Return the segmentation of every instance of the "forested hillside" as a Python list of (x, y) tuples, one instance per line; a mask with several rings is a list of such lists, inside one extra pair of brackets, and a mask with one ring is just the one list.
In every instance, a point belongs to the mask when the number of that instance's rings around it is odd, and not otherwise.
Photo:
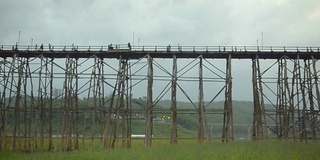
[[(104, 109), (98, 104), (102, 102), (94, 102), (94, 98), (77, 99), (78, 114), (73, 113), (74, 124), (77, 120), (77, 127), (82, 134), (91, 134), (93, 124), (98, 127), (104, 124), (100, 123), (101, 119), (97, 116), (94, 120), (92, 114), (97, 111), (93, 110), (94, 103), (96, 103), (96, 109), (100, 107), (98, 110)], [(178, 110), (184, 110), (178, 113), (177, 119), (178, 127), (178, 133), (180, 138), (184, 137), (188, 138), (197, 136), (198, 124), (199, 118), (196, 110), (197, 104), (193, 104), (189, 102), (178, 102), (177, 105)], [(250, 126), (253, 120), (253, 103), (245, 101), (233, 101), (233, 112), (234, 134), (235, 137), (247, 137), (250, 133)], [(171, 137), (171, 100), (161, 100), (154, 107), (154, 136), (159, 137)], [(213, 102), (209, 104), (205, 102), (205, 106), (208, 111), (212, 109), (217, 111), (213, 113), (211, 112), (207, 112), (206, 116), (208, 128), (214, 138), (218, 138), (222, 136), (223, 113), (222, 111), (224, 104), (222, 100), (217, 102)], [(44, 120), (42, 123), (46, 126), (49, 120), (49, 110), (48, 112), (49, 103), (45, 101), (39, 102), (37, 98), (31, 99), (31, 98), (27, 100), (27, 109), (29, 110), (26, 115), (20, 113), (20, 119), (22, 123), (25, 120), (30, 121), (39, 120), (42, 116)], [(144, 117), (146, 102), (146, 97), (142, 97), (140, 98), (136, 98), (132, 100), (132, 134), (144, 134), (145, 121)], [(52, 114), (53, 131), (59, 134), (61, 131), (61, 126), (63, 123), (64, 109), (64, 99), (60, 98), (53, 99)], [(113, 106), (113, 112), (116, 105), (116, 100), (114, 100), (112, 105), (110, 97), (105, 97), (104, 110), (108, 111), (108, 107)], [(13, 116), (7, 116), (7, 124), (13, 124)], [(10, 108), (13, 108), (15, 100), (11, 98)], [(45, 105), (46, 111), (41, 111), (41, 107), (38, 105)], [(75, 108), (75, 99), (72, 99), (72, 104)], [(25, 107), (22, 103), (21, 108)], [(33, 105), (33, 109), (29, 107)]]

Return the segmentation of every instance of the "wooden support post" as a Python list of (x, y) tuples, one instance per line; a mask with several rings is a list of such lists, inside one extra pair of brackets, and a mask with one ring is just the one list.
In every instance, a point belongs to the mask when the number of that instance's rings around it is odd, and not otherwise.
[(313, 66), (314, 81), (316, 89), (316, 98), (317, 102), (318, 110), (320, 109), (320, 95), (319, 86), (319, 82), (318, 82), (319, 80), (317, 67), (315, 66), (317, 66), (316, 62), (317, 62), (315, 58), (312, 56)]
[(203, 66), (202, 61), (203, 59), (202, 54), (199, 58), (200, 62), (199, 60), (199, 94), (198, 111), (199, 120), (198, 137), (198, 142), (202, 143), (205, 138), (205, 127), (206, 129), (205, 122), (205, 118), (204, 105), (203, 88)]
[[(292, 74), (291, 92), (290, 99), (290, 107), (289, 111), (291, 115), (291, 124), (289, 124), (293, 127), (291, 127), (292, 131), (292, 135), (293, 141), (296, 141), (297, 136), (296, 133), (296, 124), (295, 115), (296, 117), (295, 110), (296, 112), (295, 105), (295, 96), (298, 96), (298, 89), (296, 87), (297, 77), (298, 79), (297, 71), (299, 68), (298, 63), (299, 59), (295, 59), (297, 60), (294, 60), (294, 66)], [(297, 101), (297, 105), (299, 106), (299, 101)]]
[[(304, 88), (300, 88), (302, 87), (302, 76), (303, 76), (301, 72), (301, 68), (303, 68), (300, 64), (300, 58), (299, 54), (297, 54), (296, 63), (296, 78), (295, 82), (296, 88), (296, 102), (298, 103), (297, 106), (298, 106), (297, 109), (297, 129), (299, 141), (303, 141), (303, 134), (302, 130), (304, 129), (302, 127), (303, 117), (301, 116), (303, 111), (302, 107), (303, 108), (305, 104), (305, 103), (303, 99), (304, 93)], [(302, 102), (302, 106), (301, 104)]]
[(24, 61), (24, 70), (23, 75), (24, 73), (23, 88), (24, 92), (23, 95), (24, 93), (23, 108), (23, 120), (24, 122), (23, 127), (24, 125), (23, 131), (24, 135), (25, 139), (24, 137), (24, 142), (23, 147), (24, 151), (27, 151), (28, 150), (27, 145), (27, 136), (28, 138), (27, 132), (28, 134), (27, 129), (27, 117), (28, 105), (27, 105), (28, 103), (27, 98), (30, 98), (26, 95), (28, 95), (27, 89), (28, 75), (27, 69), (29, 65), (29, 58), (26, 58)]
[(177, 144), (178, 140), (177, 127), (177, 99), (176, 95), (177, 77), (177, 59), (175, 53), (173, 56), (173, 60), (172, 77), (171, 95), (171, 105), (172, 123), (171, 140), (171, 145)]
[(252, 139), (261, 139), (262, 137), (261, 128), (260, 123), (261, 125), (261, 113), (260, 106), (259, 93), (259, 89), (257, 83), (257, 64), (258, 58), (252, 60), (252, 74), (253, 92), (254, 110), (253, 117), (252, 134)]
[(131, 71), (130, 65), (127, 58), (126, 63), (126, 78), (125, 76), (126, 82), (126, 87), (127, 85), (126, 92), (126, 106), (127, 128), (126, 138), (127, 144), (126, 148), (131, 148), (131, 135), (132, 135), (131, 131), (132, 113), (132, 101), (131, 103), (132, 95), (132, 88)]
[[(13, 100), (13, 92), (12, 92), (14, 85), (12, 84), (14, 84), (15, 70), (17, 66), (16, 67), (16, 62), (18, 58), (16, 57), (18, 56), (17, 53), (15, 53), (12, 58), (11, 64), (8, 73), (8, 79), (5, 86), (9, 87), (8, 89), (9, 91), (9, 98), (5, 104), (6, 106), (5, 105), (6, 119), (8, 114), (9, 116), (10, 114), (10, 105)], [(15, 149), (15, 136), (13, 135), (12, 134), (12, 138), (10, 149), (14, 150)], [(7, 128), (5, 125), (5, 139), (4, 141), (6, 142), (7, 131), (6, 128)], [(6, 143), (4, 143), (4, 147), (2, 148), (6, 148)], [(7, 124), (8, 123), (4, 124), (7, 125)], [(6, 98), (5, 96), (4, 98)], [(13, 139), (14, 137), (14, 141)]]
[[(93, 150), (94, 145), (94, 141), (96, 128), (96, 123), (97, 101), (97, 87), (98, 83), (97, 81), (97, 77), (99, 74), (97, 72), (97, 66), (99, 61), (98, 60), (99, 58), (95, 56), (94, 59), (94, 65), (92, 70), (90, 86), (93, 93), (92, 95), (93, 100), (92, 113), (92, 124), (91, 135), (91, 139), (90, 150)], [(88, 98), (90, 98), (89, 96)]]
[(119, 62), (119, 66), (117, 80), (117, 86), (116, 91), (117, 89), (117, 95), (116, 106), (114, 116), (114, 125), (112, 135), (113, 136), (112, 139), (111, 148), (115, 148), (116, 143), (118, 139), (118, 129), (120, 124), (119, 120), (121, 105), (123, 105), (122, 98), (121, 100), (121, 95), (122, 89), (121, 89), (124, 82), (123, 81), (123, 62), (122, 55), (120, 55)]
[[(0, 151), (4, 150), (5, 149), (4, 145), (6, 141), (6, 134), (5, 130), (6, 126), (6, 116), (5, 100), (6, 86), (7, 76), (3, 76), (3, 80), (1, 81), (0, 82), (3, 87), (3, 89), (4, 90), (0, 91), (0, 116), (1, 120), (0, 133)], [(6, 75), (5, 68), (6, 70), (5, 63), (5, 59), (3, 59), (3, 63), (1, 64), (0, 65), (0, 74)]]
[(300, 124), (301, 122), (301, 140), (307, 141), (306, 122), (307, 120), (307, 104), (306, 95), (307, 90), (306, 85), (307, 78), (306, 73), (307, 63), (305, 59), (304, 61), (304, 65), (303, 74), (303, 78), (301, 75), (300, 80), (300, 85), (302, 97), (303, 107), (301, 117)]
[(260, 137), (259, 133), (260, 129), (258, 123), (259, 125), (260, 114), (259, 97), (257, 83), (257, 72), (256, 63), (257, 59), (252, 59), (252, 74), (253, 92), (253, 98), (254, 110), (253, 117), (252, 134), (252, 138), (255, 139), (259, 138)]
[(5, 63), (10, 63), (5, 60), (7, 59), (3, 59), (3, 62), (0, 67), (0, 72), (4, 75), (2, 81), (0, 81), (2, 83), (3, 89), (0, 94), (0, 114), (1, 118), (0, 135), (0, 151), (5, 150), (6, 148), (6, 144), (7, 134), (6, 129), (7, 131), (7, 116), (6, 97), (6, 92), (8, 85), (10, 73), (6, 71), (7, 67), (6, 67)]
[(78, 93), (79, 89), (79, 77), (78, 68), (79, 64), (78, 63), (78, 59), (76, 59), (74, 65), (74, 77), (76, 82), (74, 91), (75, 92), (74, 94), (75, 98), (74, 96), (75, 102), (75, 120), (73, 124), (74, 126), (74, 135), (76, 136), (75, 139), (74, 144), (75, 150), (78, 150), (79, 148), (79, 112), (78, 107), (79, 109), (78, 101), (79, 103), (79, 97)]
[(49, 121), (48, 119), (49, 125), (49, 144), (48, 149), (50, 152), (53, 148), (53, 140), (52, 142), (53, 128), (52, 122), (53, 114), (52, 116), (53, 108), (53, 98), (54, 100), (53, 93), (53, 67), (54, 69), (53, 64), (53, 60), (55, 59), (51, 58), (50, 63), (51, 64), (50, 71), (50, 81), (49, 79), (50, 86), (49, 86), (50, 88), (49, 95), (50, 93), (49, 98)]
[(64, 102), (62, 106), (63, 115), (62, 116), (62, 123), (61, 144), (61, 151), (71, 151), (72, 149), (73, 129), (74, 124), (73, 115), (73, 107), (75, 104), (74, 96), (73, 91), (74, 93), (74, 86), (73, 88), (74, 82), (75, 74), (76, 76), (75, 69), (76, 65), (74, 59), (70, 58), (67, 54), (66, 61), (65, 75), (64, 90)]
[(277, 110), (278, 122), (279, 126), (278, 138), (281, 138), (288, 139), (289, 135), (289, 118), (291, 114), (289, 112), (289, 107), (292, 106), (290, 98), (290, 92), (288, 78), (287, 69), (288, 71), (287, 65), (287, 61), (286, 57), (283, 58), (278, 60), (278, 81), (277, 85), (278, 95), (277, 100), (278, 98), (277, 105)]
[[(33, 153), (36, 147), (36, 128), (38, 117), (36, 115), (36, 99), (33, 92), (33, 85), (31, 88), (31, 95), (30, 100), (31, 98), (30, 107), (31, 115), (28, 122), (29, 124), (29, 128), (28, 130), (30, 138), (30, 144), (29, 142), (30, 148), (30, 152)], [(29, 77), (32, 85), (33, 82), (32, 81), (33, 77), (31, 73), (30, 68), (29, 69)]]
[(125, 104), (125, 96), (126, 80), (127, 75), (126, 74), (126, 68), (127, 64), (126, 60), (122, 60), (121, 65), (121, 85), (119, 89), (120, 91), (119, 100), (121, 101), (119, 102), (120, 106), (119, 106), (121, 118), (121, 124), (122, 144), (122, 148), (126, 148), (127, 144), (127, 130), (126, 126), (127, 120), (127, 112)]
[(231, 54), (229, 54), (229, 56), (227, 60), (226, 71), (226, 83), (225, 96), (224, 111), (223, 130), (222, 142), (229, 142), (233, 140), (233, 121), (232, 102), (232, 85), (231, 66)]
[(252, 75), (253, 91), (254, 109), (253, 118), (253, 123), (252, 130), (253, 128), (252, 138), (255, 139), (262, 139), (267, 138), (267, 132), (266, 116), (264, 102), (263, 97), (264, 97), (262, 85), (262, 79), (260, 71), (259, 57), (257, 54), (255, 59), (252, 60)]
[[(13, 131), (12, 135), (11, 146), (10, 150), (13, 151), (16, 149), (16, 145), (17, 131), (19, 132), (21, 130), (19, 129), (20, 123), (19, 113), (20, 111), (20, 100), (21, 96), (20, 91), (21, 93), (22, 73), (22, 64), (19, 64), (19, 62), (17, 62), (18, 72), (18, 82), (16, 87), (17, 87), (16, 95), (15, 99), (14, 116), (14, 122)], [(18, 137), (18, 142), (20, 145), (20, 137)], [(15, 58), (19, 59), (20, 58), (16, 56), (13, 58)], [(12, 74), (14, 74), (13, 72)]]
[(67, 78), (68, 83), (67, 84), (67, 95), (66, 99), (67, 99), (66, 105), (67, 105), (66, 109), (67, 115), (66, 135), (67, 139), (66, 140), (67, 146), (66, 151), (71, 151), (72, 149), (72, 131), (73, 121), (72, 117), (73, 107), (72, 93), (73, 89), (73, 59), (70, 58), (69, 61), (68, 66), (69, 70)]
[(257, 59), (257, 69), (259, 85), (260, 101), (259, 100), (260, 107), (261, 119), (260, 123), (262, 131), (262, 138), (268, 138), (268, 131), (266, 117), (266, 113), (264, 99), (264, 95), (262, 83), (263, 83), (262, 81), (262, 77), (260, 68), (260, 64), (259, 57)]
[(148, 69), (148, 73), (147, 78), (148, 76), (147, 97), (146, 115), (145, 138), (145, 142), (144, 142), (146, 147), (151, 147), (152, 143), (153, 127), (153, 110), (152, 112), (153, 106), (153, 100), (152, 96), (153, 94), (152, 90), (153, 86), (153, 60), (149, 53), (147, 57)]
[(114, 146), (113, 136), (112, 131), (114, 131), (110, 129), (110, 124), (112, 120), (113, 116), (113, 105), (117, 89), (117, 88), (119, 81), (120, 73), (120, 69), (121, 67), (119, 65), (119, 72), (118, 70), (117, 80), (115, 84), (114, 89), (111, 96), (111, 100), (108, 109), (108, 113), (106, 122), (104, 127), (104, 131), (102, 137), (102, 142), (101, 147), (104, 148), (109, 148), (113, 146)]
[[(318, 110), (319, 111), (320, 107), (320, 97), (319, 86), (319, 82), (318, 82), (319, 80), (317, 68), (316, 65), (317, 67), (316, 63), (317, 63), (316, 59), (312, 56), (312, 63), (313, 73), (314, 79), (315, 93), (316, 95), (315, 96), (316, 106), (318, 106), (318, 108), (314, 108), (314, 110)], [(314, 124), (315, 126), (317, 122), (317, 118), (320, 119), (317, 117), (319, 117), (319, 113), (318, 112), (318, 116), (317, 114), (316, 112), (313, 113), (314, 119)], [(316, 134), (314, 137), (314, 142), (317, 139)], [(316, 130), (316, 127), (315, 128)]]
[(318, 72), (312, 73), (314, 69), (313, 70), (314, 66), (313, 63), (315, 63), (314, 59), (313, 58), (308, 60), (307, 76), (308, 80), (307, 79), (308, 93), (309, 104), (308, 119), (308, 123), (306, 124), (309, 124), (308, 127), (310, 130), (311, 137), (313, 141), (316, 141), (316, 123), (317, 119), (315, 110), (314, 97), (314, 87), (313, 89), (314, 84), (313, 79), (314, 81), (314, 74), (315, 74)]
[(45, 75), (46, 72), (45, 68), (46, 64), (45, 59), (41, 54), (40, 59), (41, 59), (40, 66), (39, 76), (38, 93), (38, 108), (40, 115), (39, 114), (40, 124), (39, 122), (40, 128), (39, 126), (40, 131), (39, 132), (40, 150), (43, 150), (44, 146), (44, 123), (45, 105), (45, 96), (46, 88), (44, 88), (41, 86), (45, 83), (46, 77)]

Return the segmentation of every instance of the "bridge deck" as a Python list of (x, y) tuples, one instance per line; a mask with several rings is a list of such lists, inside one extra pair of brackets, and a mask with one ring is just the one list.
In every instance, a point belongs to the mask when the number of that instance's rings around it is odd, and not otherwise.
[(7, 45), (5, 46), (1, 46), (0, 51), (0, 57), (6, 58), (11, 57), (16, 53), (18, 53), (19, 57), (37, 57), (43, 55), (44, 57), (55, 58), (64, 58), (68, 57), (73, 58), (88, 58), (95, 56), (102, 58), (120, 58), (120, 56), (124, 59), (137, 59), (142, 58), (149, 54), (152, 58), (172, 58), (174, 54), (179, 58), (196, 58), (201, 55), (205, 58), (217, 58), (223, 59), (227, 58), (231, 54), (232, 59), (255, 59), (257, 54), (262, 59), (279, 59), (285, 56), (291, 59), (296, 59), (299, 54), (299, 59), (311, 59), (312, 57), (319, 60), (320, 56), (319, 47), (268, 47), (246, 46), (239, 46), (235, 47), (231, 46), (160, 46), (135, 47), (131, 49), (126, 47), (119, 45), (111, 49), (105, 46), (76, 46), (78, 47), (70, 46), (61, 46), (49, 48), (40, 48), (25, 46), (16, 47), (16, 46)]

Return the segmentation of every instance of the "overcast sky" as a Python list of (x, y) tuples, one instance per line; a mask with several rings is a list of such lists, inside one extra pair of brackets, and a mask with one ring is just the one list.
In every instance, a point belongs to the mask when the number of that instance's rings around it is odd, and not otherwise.
[(108, 43), (125, 43), (133, 40), (133, 31), (137, 42), (139, 38), (141, 44), (151, 44), (164, 45), (171, 44), (194, 45), (256, 45), (256, 40), (261, 38), (261, 32), (264, 32), (264, 45), (313, 45), (318, 46), (320, 42), (320, 0), (247, 0), (243, 1), (237, 0), (159, 0), (77, 0), (0, 0), (0, 7), (0, 43), (10, 44), (16, 42), (18, 38), (18, 32), (21, 31), (21, 44), (29, 44), (32, 37), (35, 43), (67, 44), (72, 43), (80, 45), (100, 45)]
[[(73, 43), (77, 45), (106, 45), (110, 43), (125, 43), (129, 42), (137, 44), (140, 38), (140, 45), (217, 45), (256, 45), (258, 40), (262, 42), (262, 31), (264, 46), (272, 45), (289, 46), (320, 46), (320, 0), (224, 0), (130, 0), (24, 0), (0, 0), (0, 44), (13, 44), (18, 41), (19, 30), (21, 33), (20, 44), (30, 44), (32, 38), (34, 43), (39, 43), (58, 45), (67, 45)], [(251, 61), (237, 62), (238, 63), (233, 64), (233, 79), (248, 77), (233, 83), (240, 88), (245, 81), (251, 86)], [(239, 91), (234, 91), (239, 96), (235, 99), (252, 99), (251, 93), (245, 96)]]

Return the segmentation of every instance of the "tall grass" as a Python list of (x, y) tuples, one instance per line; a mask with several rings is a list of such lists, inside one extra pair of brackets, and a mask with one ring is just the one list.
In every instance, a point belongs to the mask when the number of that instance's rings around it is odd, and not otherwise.
[(123, 149), (121, 148), (104, 150), (97, 148), (92, 151), (83, 151), (61, 152), (56, 153), (48, 152), (25, 153), (4, 151), (6, 152), (0, 152), (0, 159), (16, 159), (35, 160), (66, 159), (84, 160), (97, 159), (118, 159), (122, 160), (131, 159), (143, 160), (144, 159), (149, 160), (166, 159), (181, 159), (185, 160), (192, 159), (210, 159), (237, 160), (241, 159), (246, 160), (251, 159), (258, 160), (262, 159), (271, 160), (281, 160), (286, 159), (295, 160), (307, 159), (305, 160), (320, 159), (320, 143), (314, 142), (302, 143), (298, 142), (269, 140), (261, 141), (238, 141), (230, 143), (213, 142), (209, 143), (208, 142), (200, 144), (193, 141), (186, 141), (181, 140), (177, 145), (173, 146), (168, 145), (168, 141), (154, 141), (152, 148), (147, 148), (143, 146), (143, 141), (138, 140), (133, 142), (133, 147), (130, 149)]

